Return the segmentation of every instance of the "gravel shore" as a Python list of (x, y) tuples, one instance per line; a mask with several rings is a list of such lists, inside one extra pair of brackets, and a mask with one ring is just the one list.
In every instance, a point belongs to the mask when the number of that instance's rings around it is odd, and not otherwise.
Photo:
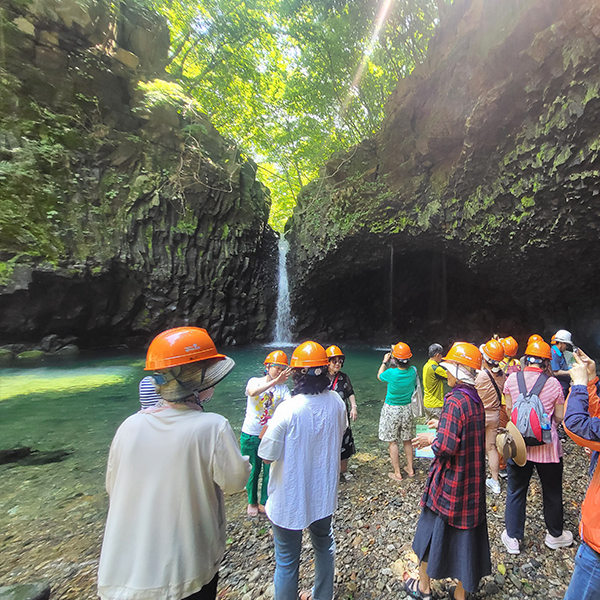
[[(416, 560), (411, 545), (420, 510), (419, 502), (429, 462), (416, 459), (417, 476), (397, 484), (388, 478), (389, 460), (383, 446), (378, 454), (360, 453), (350, 460), (350, 479), (340, 485), (339, 505), (334, 524), (337, 545), (336, 598), (349, 600), (405, 598), (402, 580), (403, 572), (416, 572)], [(52, 584), (52, 600), (86, 600), (95, 598), (95, 577), (107, 505), (106, 495), (99, 490), (91, 494), (80, 493), (60, 499), (59, 510), (32, 518), (19, 518), (15, 515), (0, 516), (0, 586), (44, 579)], [(494, 573), (482, 581), (478, 596), (500, 600), (562, 598), (571, 576), (577, 545), (554, 551), (544, 546), (545, 526), (543, 521), (540, 483), (535, 474), (530, 487), (527, 511), (526, 536), (520, 556), (509, 556), (499, 538), (504, 526), (505, 482), (499, 496), (487, 493), (488, 523)], [(268, 600), (273, 594), (274, 551), (269, 521), (264, 517), (246, 518), (246, 495), (238, 494), (227, 499), (228, 529), (228, 550), (220, 572), (219, 598), (235, 600)], [(588, 483), (588, 460), (583, 451), (569, 440), (565, 444), (565, 465), (564, 486), (565, 528), (576, 534), (580, 506)], [(3, 505), (7, 505), (21, 494), (33, 494), (35, 488), (26, 486), (18, 472), (22, 467), (12, 465), (1, 467)], [(302, 589), (312, 585), (313, 566), (310, 542), (306, 536), (300, 572)], [(435, 581), (434, 590), (438, 597), (445, 597), (451, 581)], [(31, 471), (31, 480), (35, 480), (35, 471)]]

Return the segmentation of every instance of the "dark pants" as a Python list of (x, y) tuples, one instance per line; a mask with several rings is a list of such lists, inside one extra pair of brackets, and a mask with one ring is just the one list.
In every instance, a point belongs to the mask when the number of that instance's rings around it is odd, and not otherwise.
[(191, 595), (182, 600), (216, 600), (217, 591), (218, 573), (217, 573), (212, 580), (198, 591)]
[(550, 535), (557, 537), (561, 535), (563, 531), (562, 478), (563, 470), (562, 458), (559, 463), (534, 463), (529, 461), (522, 467), (517, 466), (512, 459), (507, 462), (508, 485), (505, 515), (506, 530), (510, 538), (524, 539), (524, 528), (526, 513), (527, 490), (535, 466), (542, 485), (543, 499), (543, 509), (546, 526)]

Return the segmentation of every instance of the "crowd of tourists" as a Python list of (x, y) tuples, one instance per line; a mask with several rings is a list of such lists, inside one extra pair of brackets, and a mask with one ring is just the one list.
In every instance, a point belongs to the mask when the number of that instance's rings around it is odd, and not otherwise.
[[(312, 340), (295, 347), (290, 359), (283, 350), (274, 350), (265, 358), (263, 376), (250, 378), (246, 386), (247, 406), (239, 443), (226, 418), (203, 410), (218, 383), (234, 368), (234, 360), (218, 352), (206, 330), (183, 326), (160, 333), (149, 346), (145, 369), (152, 374), (140, 382), (141, 410), (121, 424), (110, 447), (106, 481), (110, 502), (98, 573), (98, 595), (104, 600), (203, 600), (216, 598), (219, 568), (226, 546), (224, 495), (247, 489), (249, 519), (264, 513), (271, 522), (275, 551), (274, 600), (332, 600), (334, 593), (335, 544), (332, 518), (337, 507), (338, 485), (347, 479), (348, 460), (356, 451), (351, 425), (359, 414), (351, 379), (342, 370), (346, 356), (338, 346), (324, 347)], [(432, 600), (431, 579), (456, 579), (449, 597), (462, 600), (478, 589), (481, 578), (492, 573), (486, 513), (486, 492), (499, 495), (503, 476), (507, 481), (505, 528), (500, 538), (508, 554), (519, 554), (524, 533), (528, 487), (534, 468), (541, 480), (547, 547), (556, 549), (573, 544), (573, 534), (563, 528), (562, 490), (563, 456), (559, 427), (597, 458), (600, 447), (600, 406), (595, 362), (573, 345), (570, 332), (559, 330), (548, 345), (540, 336), (531, 335), (519, 360), (516, 339), (494, 337), (480, 346), (458, 341), (444, 354), (441, 344), (431, 344), (421, 376), (411, 363), (412, 351), (406, 342), (398, 342), (384, 356), (376, 376), (388, 385), (379, 423), (379, 439), (387, 443), (393, 471), (388, 474), (395, 483), (414, 476), (413, 451), (430, 448), (433, 456), (426, 479), (413, 546), (419, 561), (418, 578), (405, 574), (404, 588), (412, 598)], [(566, 599), (600, 600), (600, 472), (594, 472), (582, 509), (581, 541)], [(298, 592), (303, 530), (308, 531), (314, 552), (314, 588)], [(422, 417), (428, 428), (415, 435), (415, 419)], [(400, 445), (403, 449), (405, 466), (401, 469)]]

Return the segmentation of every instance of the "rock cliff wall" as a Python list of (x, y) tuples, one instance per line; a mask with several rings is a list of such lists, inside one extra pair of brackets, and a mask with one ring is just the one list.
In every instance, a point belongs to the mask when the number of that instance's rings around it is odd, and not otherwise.
[(597, 253), (599, 228), (600, 152), (600, 2), (585, 0), (456, 0), (431, 42), (426, 62), (400, 83), (387, 104), (387, 117), (378, 135), (324, 165), (320, 178), (304, 189), (288, 228), (292, 249), (293, 306), (299, 334), (322, 334), (333, 340), (387, 333), (394, 338), (420, 334), (422, 342), (463, 338), (479, 340), (493, 332), (522, 334), (566, 327), (597, 345), (598, 311), (595, 307), (600, 285)]
[(270, 202), (267, 190), (255, 179), (255, 166), (215, 130), (206, 116), (178, 86), (167, 80), (164, 72), (169, 44), (169, 30), (159, 18), (132, 2), (116, 11), (113, 3), (62, 0), (0, 1), (0, 280), (0, 343), (36, 341), (49, 334), (76, 337), (81, 345), (143, 344), (160, 329), (187, 323), (206, 327), (218, 342), (228, 344), (267, 339), (275, 300), (276, 235), (267, 225)]

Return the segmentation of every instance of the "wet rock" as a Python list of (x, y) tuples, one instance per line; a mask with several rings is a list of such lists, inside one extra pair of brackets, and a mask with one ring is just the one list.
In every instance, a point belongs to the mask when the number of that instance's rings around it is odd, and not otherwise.
[(25, 465), (43, 465), (45, 464), (61, 462), (68, 458), (72, 453), (71, 451), (63, 450), (57, 450), (55, 451), (32, 451), (30, 454), (19, 460), (20, 464)]
[(40, 349), (44, 352), (53, 352), (57, 350), (61, 347), (61, 342), (57, 334), (51, 334), (44, 337), (40, 343)]
[(48, 583), (42, 582), (37, 583), (21, 584), (0, 587), (0, 600), (49, 600), (51, 589)]
[(0, 450), (0, 464), (5, 464), (9, 463), (16, 462), (30, 455), (32, 451), (30, 447), (18, 447), (20, 448), (15, 448), (3, 450)]
[(17, 355), (16, 359), (23, 362), (32, 363), (40, 362), (44, 359), (46, 355), (44, 351), (38, 350), (28, 350), (21, 353)]
[(68, 344), (56, 350), (54, 354), (57, 356), (67, 357), (72, 356), (77, 356), (79, 353), (79, 346), (72, 344)]
[(3, 364), (11, 362), (13, 360), (14, 356), (13, 352), (7, 349), (0, 348), (0, 365)]

